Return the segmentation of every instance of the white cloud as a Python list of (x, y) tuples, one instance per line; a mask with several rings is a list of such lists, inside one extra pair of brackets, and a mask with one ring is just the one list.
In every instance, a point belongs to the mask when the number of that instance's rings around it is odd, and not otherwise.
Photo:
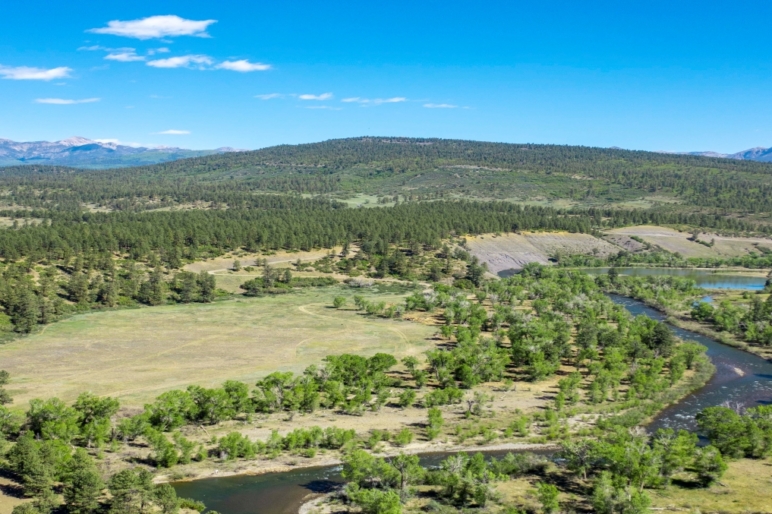
[(423, 107), (427, 108), (442, 109), (453, 109), (458, 107), (457, 105), (447, 104), (443, 103), (443, 104), (428, 103), (423, 105)]
[(68, 67), (60, 67), (49, 69), (22, 66), (20, 67), (10, 67), (0, 65), (0, 75), (3, 79), (18, 80), (39, 80), (48, 81), (68, 77), (72, 69)]
[(331, 99), (334, 95), (331, 93), (324, 93), (319, 95), (307, 94), (302, 94), (297, 97), (301, 100), (316, 100), (318, 101)]
[(335, 111), (341, 110), (341, 108), (333, 107), (325, 105), (319, 105), (315, 106), (307, 106), (304, 108), (309, 109), (313, 109), (332, 110), (337, 110)]
[(144, 147), (148, 146), (137, 142), (130, 142), (122, 141), (116, 138), (97, 138), (93, 141), (104, 144), (109, 144), (125, 146), (133, 147), (137, 148), (140, 147)]
[(215, 66), (219, 69), (223, 69), (232, 71), (243, 72), (263, 71), (271, 69), (270, 65), (262, 63), (252, 63), (247, 60), (238, 60), (236, 61), (225, 61)]
[(352, 97), (348, 98), (345, 98), (340, 101), (350, 103), (357, 103), (365, 105), (380, 105), (386, 103), (397, 103), (406, 102), (407, 98), (403, 97), (381, 98), (370, 99), (358, 97)]
[(375, 98), (374, 103), (378, 104), (383, 103), (399, 103), (407, 101), (407, 98), (403, 97), (391, 97), (393, 98), (381, 99), (376, 99)]
[(259, 94), (254, 97), (263, 100), (268, 100), (272, 99), (283, 98), (285, 95), (278, 93), (272, 93), (268, 94)]
[(155, 133), (153, 134), (162, 135), (187, 135), (191, 133), (191, 132), (187, 130), (182, 130), (171, 129), (167, 130)]
[(156, 54), (157, 53), (168, 53), (170, 52), (169, 48), (163, 47), (159, 47), (161, 48), (151, 49), (147, 50), (147, 54), (151, 56)]
[(107, 27), (91, 29), (87, 32), (112, 35), (142, 39), (149, 39), (182, 36), (210, 37), (206, 31), (209, 26), (218, 20), (203, 20), (199, 21), (185, 19), (175, 15), (165, 15), (163, 16), (153, 16), (137, 20), (125, 21), (115, 20), (108, 22)]
[(145, 57), (137, 55), (132, 49), (132, 51), (120, 52), (116, 52), (110, 53), (104, 57), (104, 59), (122, 62), (129, 62), (144, 61)]
[(40, 98), (35, 100), (35, 103), (43, 104), (60, 105), (71, 105), (78, 104), (93, 103), (101, 101), (101, 98), (72, 99), (50, 98)]
[(193, 65), (199, 65), (199, 67), (206, 65), (210, 65), (214, 62), (211, 57), (204, 55), (185, 55), (187, 56), (170, 57), (170, 58), (148, 61), (146, 65), (158, 68), (171, 68), (190, 67)]

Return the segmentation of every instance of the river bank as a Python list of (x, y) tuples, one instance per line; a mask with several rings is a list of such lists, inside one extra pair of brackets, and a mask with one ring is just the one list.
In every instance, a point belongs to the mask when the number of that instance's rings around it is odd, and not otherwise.
[[(297, 470), (336, 466), (342, 463), (339, 452), (329, 452), (329, 454), (311, 458), (304, 458), (300, 463), (297, 456), (287, 455), (272, 460), (264, 459), (254, 460), (248, 463), (240, 462), (241, 466), (236, 469), (219, 469), (224, 466), (212, 466), (194, 475), (176, 479), (170, 474), (156, 476), (154, 482), (159, 483), (172, 483), (176, 484), (214, 478), (241, 476), (256, 476), (274, 473), (283, 473)], [(505, 443), (481, 445), (477, 444), (463, 445), (429, 441), (409, 445), (404, 448), (391, 448), (382, 452), (372, 452), (375, 456), (384, 457), (392, 457), (402, 453), (412, 455), (431, 455), (456, 453), (499, 452), (548, 451), (557, 449), (559, 445), (552, 443)]]
[[(655, 310), (665, 316), (667, 322), (683, 330), (693, 332), (709, 338), (719, 343), (751, 354), (772, 362), (772, 348), (768, 348), (756, 345), (753, 345), (741, 340), (731, 333), (717, 331), (708, 323), (695, 320), (683, 312), (670, 309), (654, 301), (644, 299), (634, 298), (633, 299)], [(612, 290), (608, 293), (616, 295)]]

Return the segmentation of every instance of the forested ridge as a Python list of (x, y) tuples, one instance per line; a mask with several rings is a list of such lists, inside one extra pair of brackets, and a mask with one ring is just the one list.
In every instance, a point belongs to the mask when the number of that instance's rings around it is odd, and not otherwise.
[(330, 248), (348, 241), (370, 241), (388, 251), (388, 245), (410, 242), (438, 246), (441, 240), (452, 235), (477, 234), (526, 230), (560, 230), (578, 233), (588, 233), (604, 228), (646, 223), (665, 224), (685, 224), (729, 230), (771, 230), (739, 220), (710, 215), (608, 209), (560, 210), (547, 207), (521, 206), (505, 202), (445, 201), (405, 203), (384, 209), (351, 209), (338, 203), (273, 195), (253, 196), (248, 207), (241, 208), (131, 213), (59, 213), (40, 223), (0, 232), (0, 257), (9, 260), (28, 258), (33, 259), (66, 260), (80, 253), (121, 253), (141, 261), (153, 254), (184, 256), (193, 259), (207, 253), (217, 254), (242, 247), (252, 251), (259, 250)]
[(321, 194), (340, 192), (364, 192), (381, 195), (402, 194), (433, 198), (449, 195), (486, 198), (543, 196), (583, 201), (589, 198), (616, 201), (653, 194), (671, 195), (695, 206), (758, 212), (772, 212), (772, 164), (727, 159), (574, 146), (493, 143), (452, 140), (366, 137), (334, 140), (304, 145), (283, 145), (250, 152), (232, 153), (187, 159), (155, 165), (96, 171), (52, 166), (20, 166), (0, 169), (0, 184), (18, 204), (38, 206), (46, 202), (62, 205), (75, 202), (117, 202), (111, 207), (126, 208), (132, 204), (125, 199), (140, 197), (179, 203), (201, 200), (222, 202), (249, 191), (270, 191)]

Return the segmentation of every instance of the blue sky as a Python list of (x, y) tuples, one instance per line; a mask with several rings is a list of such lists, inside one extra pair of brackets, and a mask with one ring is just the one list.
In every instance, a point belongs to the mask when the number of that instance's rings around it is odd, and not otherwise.
[(19, 140), (56, 140), (74, 135), (132, 143), (200, 148), (227, 146), (250, 148), (363, 135), (384, 135), (609, 146), (650, 150), (710, 150), (732, 152), (756, 146), (772, 146), (772, 2), (600, 1), (569, 2), (543, 1), (241, 2), (214, 1), (53, 2), (8, 2), (0, 19), (0, 138)]

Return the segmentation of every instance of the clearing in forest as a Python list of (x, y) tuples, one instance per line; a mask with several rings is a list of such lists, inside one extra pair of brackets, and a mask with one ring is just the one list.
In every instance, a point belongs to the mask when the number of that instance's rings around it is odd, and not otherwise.
[[(404, 295), (331, 287), (271, 297), (243, 298), (209, 304), (192, 304), (121, 310), (78, 315), (48, 326), (40, 333), (0, 346), (0, 361), (13, 378), (8, 391), (15, 397), (14, 405), (23, 406), (31, 399), (56, 396), (70, 403), (83, 391), (118, 397), (125, 406), (140, 406), (165, 391), (195, 384), (213, 387), (230, 378), (251, 383), (274, 371), (301, 371), (311, 364), (319, 364), (325, 355), (347, 353), (370, 355), (379, 352), (393, 353), (397, 358), (419, 354), (430, 348), (435, 328), (417, 323), (368, 317), (354, 311), (353, 294), (388, 303), (403, 303)], [(333, 298), (339, 295), (349, 297), (348, 306), (340, 311), (331, 308)]]
[(234, 261), (238, 260), (243, 267), (251, 266), (255, 266), (256, 259), (265, 259), (270, 266), (279, 268), (284, 267), (291, 267), (291, 264), (299, 260), (305, 262), (321, 259), (332, 252), (340, 253), (342, 247), (337, 247), (333, 249), (318, 249), (306, 252), (300, 251), (290, 252), (284, 251), (276, 252), (272, 255), (265, 255), (261, 253), (254, 253), (244, 254), (240, 256), (231, 254), (203, 261), (198, 261), (184, 266), (183, 270), (194, 272), (206, 271), (212, 273), (216, 273), (228, 271), (232, 268)]

